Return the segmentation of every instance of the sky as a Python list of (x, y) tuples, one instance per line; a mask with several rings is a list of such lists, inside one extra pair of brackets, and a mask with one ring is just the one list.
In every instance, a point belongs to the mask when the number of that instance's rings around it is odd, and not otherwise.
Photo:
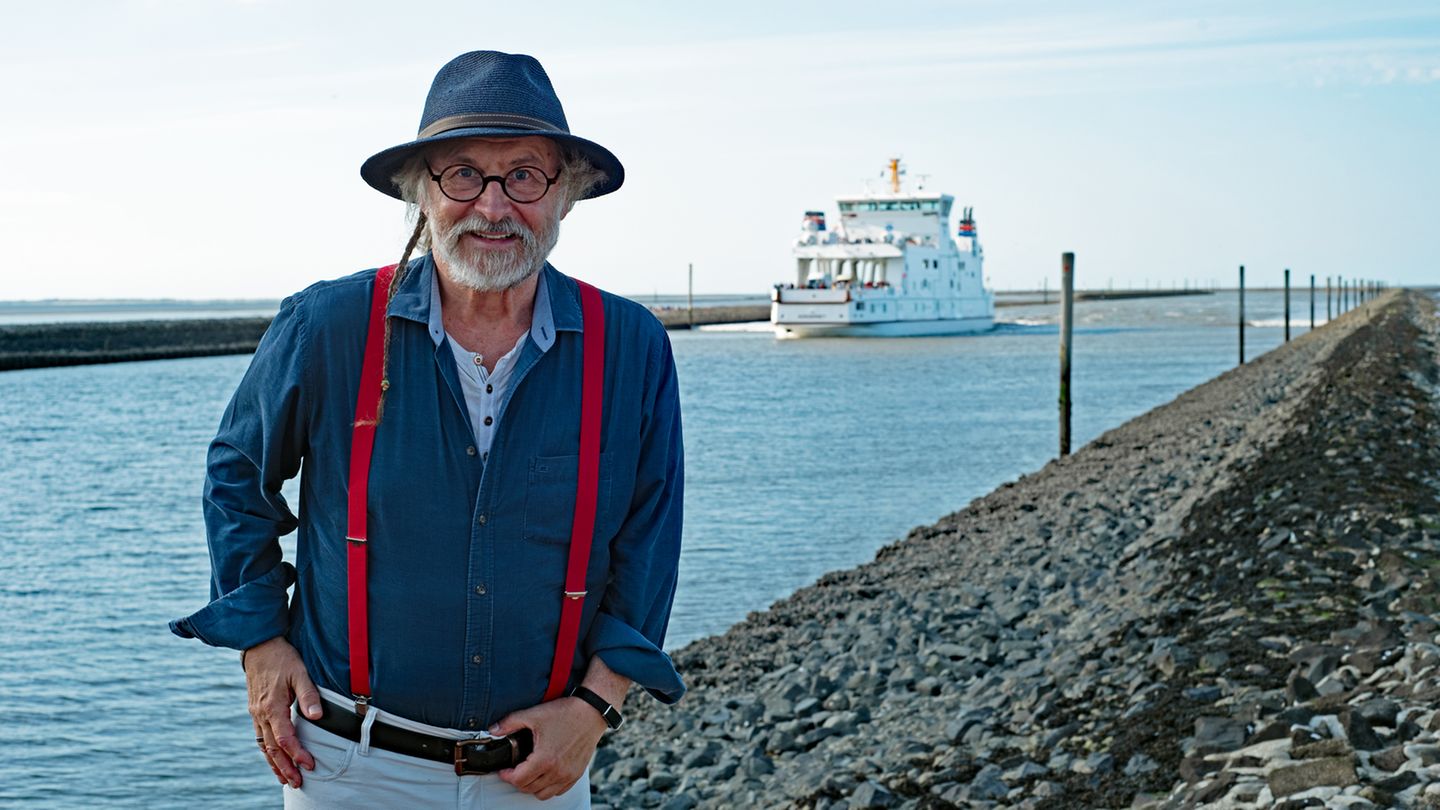
[(577, 206), (565, 221), (553, 261), (559, 269), (621, 294), (683, 293), (692, 262), (697, 293), (761, 293), (792, 276), (791, 244), (806, 209), (834, 210), (834, 197), (862, 191), (893, 156), (903, 159), (909, 177), (975, 208), (992, 288), (1055, 287), (1061, 252), (1074, 251), (1078, 287), (1232, 285), (1241, 263), (1251, 285), (1279, 284), (1282, 272), (1383, 280), (1395, 285), (1440, 283), (1433, 243), (1440, 212), (1440, 4), (1432, 2), (849, 2), (410, 2), (287, 2), (283, 0), (123, 0), (36, 3), (0, 0), (0, 162), (0, 250), (6, 258), (0, 299), (279, 298), (308, 284), (397, 260), (407, 233), (402, 204), (369, 189), (357, 172), (366, 156), (414, 138), (429, 83), (442, 63), (469, 49), (532, 53), (546, 66), (575, 133), (610, 147), (627, 167), (621, 191)]

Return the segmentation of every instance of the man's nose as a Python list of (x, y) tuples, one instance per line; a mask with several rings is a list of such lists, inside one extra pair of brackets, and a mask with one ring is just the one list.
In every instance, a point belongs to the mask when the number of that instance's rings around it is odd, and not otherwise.
[(499, 181), (492, 180), (486, 186), (482, 193), (471, 203), (474, 211), (492, 221), (497, 221), (510, 213), (513, 203), (505, 194), (502, 185)]

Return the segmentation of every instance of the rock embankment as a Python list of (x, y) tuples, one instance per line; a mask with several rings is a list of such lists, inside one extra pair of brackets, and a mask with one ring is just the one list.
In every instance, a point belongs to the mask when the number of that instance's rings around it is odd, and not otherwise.
[[(0, 325), (0, 371), (46, 367), (253, 353), (272, 319), (260, 317)], [(694, 326), (769, 320), (769, 305), (696, 308), (693, 317)], [(687, 309), (651, 310), (667, 329), (685, 329), (691, 325), (692, 316)]]
[[(755, 305), (721, 306), (696, 308), (693, 313), (693, 326), (736, 323), (768, 321), (770, 317), (770, 305)], [(688, 329), (692, 323), (692, 316), (689, 308), (679, 307), (671, 308), (651, 308), (652, 312), (667, 329)]]
[(631, 697), (629, 726), (606, 740), (593, 765), (597, 804), (615, 807), (926, 807), (1440, 807), (1440, 602), (1440, 396), (1434, 303), (1420, 295), (1396, 292), (1194, 390), (880, 551), (873, 562), (828, 576), (717, 636), (699, 640), (675, 654), (692, 692), (675, 708)]
[(142, 321), (55, 323), (20, 325), (0, 325), (0, 371), (30, 368), (252, 353), (271, 320), (263, 317), (245, 318), (187, 319)]

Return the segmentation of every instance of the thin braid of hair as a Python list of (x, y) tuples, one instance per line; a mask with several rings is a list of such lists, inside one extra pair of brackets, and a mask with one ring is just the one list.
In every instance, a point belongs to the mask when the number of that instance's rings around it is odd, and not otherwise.
[[(387, 290), (386, 305), (387, 312), (390, 303), (397, 291), (402, 277), (407, 271), (410, 258), (424, 231), (427, 221), (426, 215), (422, 212), (418, 214), (415, 228), (396, 267), (396, 271), (392, 276)], [(384, 321), (380, 398), (376, 413), (376, 423), (382, 422), (385, 398), (389, 386), (388, 366), (391, 337), (391, 321), (387, 316)]]

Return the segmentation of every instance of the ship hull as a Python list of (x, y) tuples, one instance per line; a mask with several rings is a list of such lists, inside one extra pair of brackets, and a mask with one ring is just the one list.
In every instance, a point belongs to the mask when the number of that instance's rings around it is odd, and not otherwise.
[(960, 335), (981, 333), (992, 329), (994, 325), (993, 316), (988, 315), (979, 317), (937, 320), (904, 320), (863, 323), (775, 323), (775, 336), (782, 339), (828, 337), (910, 337)]

